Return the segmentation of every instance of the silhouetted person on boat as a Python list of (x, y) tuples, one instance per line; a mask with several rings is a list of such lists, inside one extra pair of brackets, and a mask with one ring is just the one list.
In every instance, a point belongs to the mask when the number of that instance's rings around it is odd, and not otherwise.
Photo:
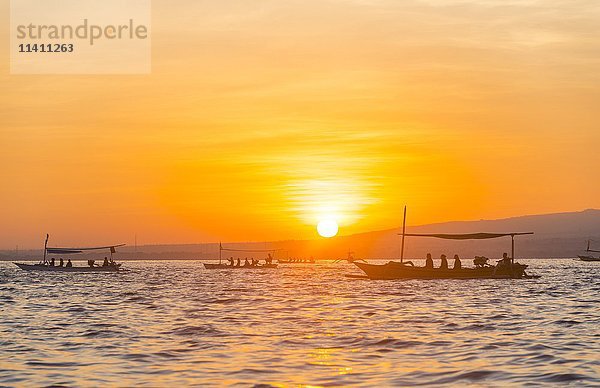
[(94, 267), (95, 260), (88, 260), (88, 266), (90, 267)]
[(59, 261), (59, 267), (63, 267), (64, 266), (64, 262), (63, 258), (60, 258)]
[(104, 267), (109, 266), (110, 264), (107, 257), (105, 257), (102, 265)]
[(238, 256), (237, 261), (237, 263), (236, 267), (240, 267), (241, 265), (241, 260)]
[(66, 267), (69, 268), (71, 268), (73, 266), (71, 261), (69, 258), (66, 264)]
[(50, 266), (53, 267), (55, 266), (55, 258), (51, 258), (50, 262)]
[(266, 264), (268, 265), (272, 264), (272, 261), (273, 259), (270, 253), (269, 253), (267, 258), (266, 259)]
[(442, 254), (440, 258), (441, 260), (440, 269), (444, 270), (448, 269), (448, 262), (446, 256), (447, 255)]
[(248, 259), (249, 258), (245, 258), (244, 265), (244, 267), (250, 267), (250, 263)]
[(433, 261), (432, 257), (430, 253), (427, 253), (426, 257), (425, 268), (429, 268), (432, 269), (433, 267)]
[(507, 253), (503, 253), (503, 257), (498, 263), (498, 267), (502, 268), (503, 267), (510, 268), (511, 266), (511, 259), (509, 258)]
[(233, 267), (235, 263), (235, 261), (233, 257), (229, 257), (231, 258), (227, 259), (229, 263), (229, 265)]
[(458, 255), (456, 253), (454, 256), (454, 264), (453, 269), (458, 270), (460, 270), (462, 267), (461, 261)]

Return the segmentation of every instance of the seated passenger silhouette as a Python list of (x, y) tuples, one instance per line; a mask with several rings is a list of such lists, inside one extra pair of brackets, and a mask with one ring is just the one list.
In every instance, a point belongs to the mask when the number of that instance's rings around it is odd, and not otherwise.
[(461, 261), (458, 255), (456, 253), (454, 256), (454, 264), (453, 269), (458, 270), (460, 270), (462, 268)]
[(106, 267), (110, 265), (107, 257), (105, 257), (102, 265), (104, 267)]
[(503, 253), (503, 257), (498, 263), (498, 267), (502, 268), (503, 267), (511, 267), (511, 259), (509, 258), (507, 253)]
[(427, 253), (426, 259), (425, 268), (433, 268), (433, 262), (432, 257), (430, 253)]
[(63, 258), (60, 258), (59, 261), (59, 267), (63, 267), (64, 266), (64, 262)]
[(442, 254), (440, 258), (441, 260), (440, 269), (446, 270), (447, 268), (448, 270), (448, 262), (446, 256), (447, 255)]
[(66, 264), (66, 267), (69, 268), (73, 266), (71, 261), (69, 258)]
[(235, 261), (233, 257), (230, 257), (228, 260), (230, 266), (234, 266)]

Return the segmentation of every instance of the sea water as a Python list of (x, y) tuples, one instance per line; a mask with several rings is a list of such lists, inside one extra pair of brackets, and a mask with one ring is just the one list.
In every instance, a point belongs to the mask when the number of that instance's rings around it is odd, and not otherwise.
[(528, 272), (543, 275), (539, 280), (421, 280), (371, 281), (344, 278), (344, 273), (360, 273), (351, 263), (289, 264), (274, 270), (206, 270), (199, 261), (160, 261), (124, 262), (124, 272), (94, 274), (26, 272), (7, 262), (0, 263), (0, 386), (99, 386), (103, 385), (140, 386), (300, 385), (347, 386), (467, 385), (492, 386), (544, 384), (600, 385), (600, 263), (586, 263), (569, 259), (552, 260), (519, 260), (531, 266)]

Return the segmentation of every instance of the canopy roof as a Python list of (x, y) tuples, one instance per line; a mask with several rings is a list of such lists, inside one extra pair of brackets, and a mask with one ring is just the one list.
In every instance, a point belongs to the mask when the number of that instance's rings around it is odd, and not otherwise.
[[(404, 236), (419, 237), (430, 237), (444, 239), (458, 240), (481, 239), (490, 239), (508, 236), (514, 237), (520, 235), (530, 235), (534, 232), (516, 232), (514, 233), (480, 233), (458, 234), (429, 234), (407, 233), (403, 234)], [(399, 234), (402, 235), (402, 233)]]
[(119, 247), (126, 245), (127, 244), (119, 244), (117, 245), (113, 245), (98, 247), (73, 248), (54, 247), (50, 247), (46, 248), (46, 252), (52, 254), (74, 254), (81, 253), (84, 251), (100, 250), (109, 249), (114, 252), (114, 248)]

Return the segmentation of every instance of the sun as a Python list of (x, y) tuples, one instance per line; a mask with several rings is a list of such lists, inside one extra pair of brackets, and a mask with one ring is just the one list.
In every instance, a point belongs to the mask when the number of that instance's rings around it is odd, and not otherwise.
[(337, 222), (331, 219), (327, 219), (319, 222), (317, 226), (317, 230), (319, 235), (326, 238), (334, 237), (338, 232), (339, 227), (338, 226)]

